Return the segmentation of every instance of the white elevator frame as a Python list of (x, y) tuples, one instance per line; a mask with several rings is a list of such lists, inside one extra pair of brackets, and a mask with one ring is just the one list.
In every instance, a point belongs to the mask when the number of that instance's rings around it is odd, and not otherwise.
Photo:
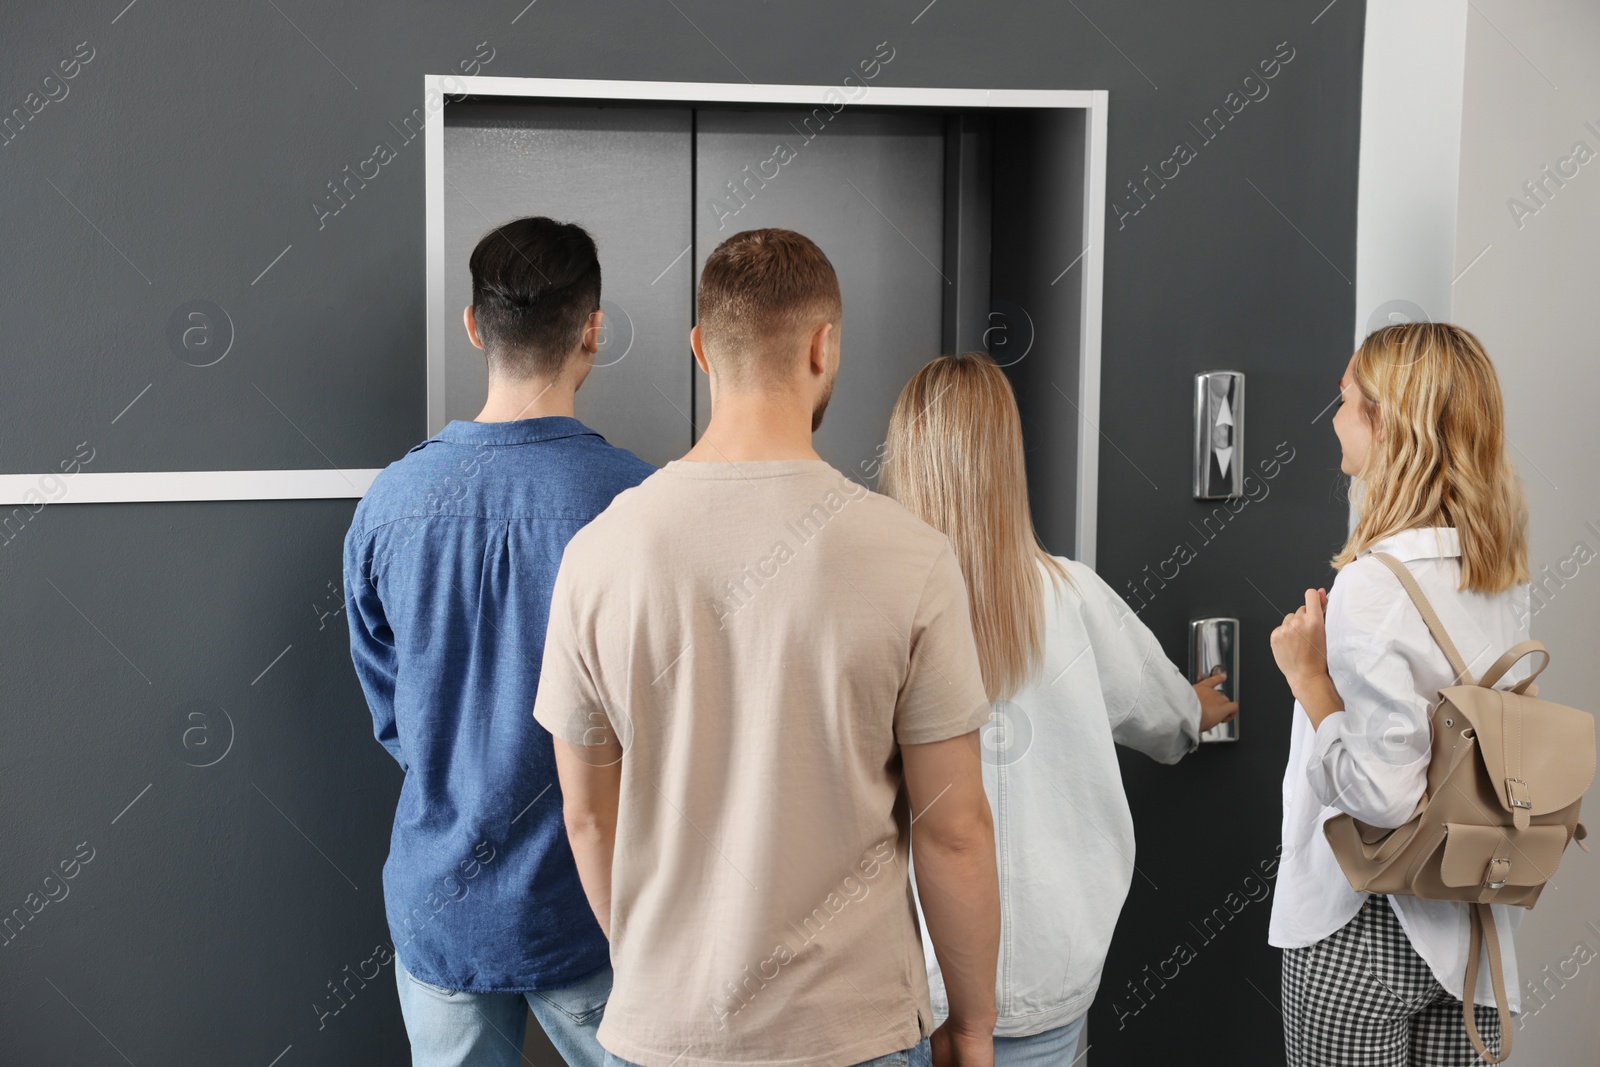
[[(430, 116), (425, 129), (425, 168), (427, 283), (427, 424), (430, 434), (444, 425), (445, 356), (448, 333), (460, 320), (443, 307), (446, 270), (444, 255), (444, 123), (438, 120), (446, 94), (552, 100), (680, 102), (686, 105), (727, 103), (809, 106), (837, 104), (842, 94), (839, 86), (560, 79), (479, 76), (431, 75), (425, 79), (425, 96)], [(1081, 252), (1080, 297), (1081, 303), (1075, 551), (1079, 559), (1092, 567), (1095, 559), (1098, 491), (1099, 419), (1108, 91), (1104, 90), (1000, 90), (869, 86), (845, 106), (944, 108), (1068, 108), (1086, 111), (1083, 232), (1088, 244)]]
[[(626, 81), (432, 75), (424, 78), (425, 129), (426, 325), (426, 414), (429, 433), (443, 425), (446, 338), (455, 318), (445, 311), (443, 102), (448, 95), (545, 99), (681, 102), (685, 104), (742, 103), (806, 106), (831, 105), (841, 98), (839, 86)], [(973, 108), (1072, 108), (1086, 111), (1084, 230), (1088, 245), (1067, 268), (1081, 260), (1080, 289), (1081, 310), (1075, 550), (1081, 561), (1094, 565), (1098, 492), (1099, 416), (1108, 91), (1102, 90), (998, 90), (872, 86), (847, 105), (902, 106), (942, 109)], [(358, 498), (367, 491), (378, 469), (321, 469), (285, 470), (126, 472), (87, 472), (58, 476), (68, 489), (65, 496), (47, 503), (86, 503)], [(0, 505), (20, 505), (49, 473), (0, 474)]]

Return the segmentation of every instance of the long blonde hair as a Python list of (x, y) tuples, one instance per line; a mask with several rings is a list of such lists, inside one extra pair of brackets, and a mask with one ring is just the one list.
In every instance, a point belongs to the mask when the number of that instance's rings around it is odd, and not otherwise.
[(1521, 487), (1506, 453), (1502, 394), (1494, 367), (1476, 336), (1457, 326), (1440, 323), (1412, 323), (1385, 327), (1369, 335), (1355, 354), (1353, 373), (1372, 432), (1355, 529), (1332, 564), (1340, 569), (1377, 541), (1410, 528), (1448, 525), (1458, 531), (1462, 553), (1461, 589), (1494, 594), (1528, 579), (1526, 534), (1527, 508)]
[(1070, 582), (1064, 567), (1041, 546), (1034, 531), (1028, 498), (1020, 418), (1013, 390), (1001, 369), (984, 353), (938, 357), (918, 371), (903, 389), (891, 415), (881, 489), (949, 538), (967, 583), (971, 617), (986, 691), (991, 702), (1014, 695), (1038, 663), (1042, 653), (1044, 623), (1043, 584), (1039, 562), (1055, 579)]

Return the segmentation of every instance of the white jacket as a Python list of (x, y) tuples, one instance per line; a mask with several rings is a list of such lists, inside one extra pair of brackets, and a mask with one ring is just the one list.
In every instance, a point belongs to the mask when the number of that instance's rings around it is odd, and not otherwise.
[[(1135, 869), (1133, 825), (1114, 746), (1120, 742), (1164, 763), (1173, 763), (1197, 746), (1201, 708), (1192, 687), (1167, 658), (1153, 634), (1089, 567), (1063, 558), (1072, 586), (1046, 579), (1044, 647), (1040, 667), (1009, 701), (998, 702), (984, 736), (984, 783), (995, 821), (1002, 923), (996, 993), (998, 1037), (1027, 1036), (1070, 1023), (1087, 1011), (1097, 990), (1110, 940)], [(923, 940), (934, 1010), (941, 1023), (948, 1014), (948, 998), (924, 923)]]

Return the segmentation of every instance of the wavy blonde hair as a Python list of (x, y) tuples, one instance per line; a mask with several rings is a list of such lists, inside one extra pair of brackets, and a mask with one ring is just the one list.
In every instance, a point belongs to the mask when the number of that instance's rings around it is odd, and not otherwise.
[(1493, 364), (1475, 335), (1457, 326), (1441, 323), (1412, 323), (1386, 327), (1368, 335), (1354, 356), (1353, 375), (1373, 437), (1361, 478), (1363, 482), (1356, 526), (1332, 565), (1341, 569), (1365, 549), (1384, 538), (1414, 527), (1449, 526), (1458, 530), (1462, 553), (1461, 589), (1492, 594), (1528, 580), (1526, 532), (1527, 509), (1521, 486), (1506, 452), (1502, 393)]
[(923, 520), (947, 535), (965, 576), (971, 616), (985, 688), (991, 702), (1013, 696), (1036, 666), (1042, 654), (1044, 619), (1042, 563), (1053, 579), (1071, 583), (1064, 567), (1042, 547), (1034, 531), (1028, 497), (1020, 418), (1013, 390), (1001, 369), (984, 353), (939, 357), (918, 370), (901, 392), (890, 421), (880, 488)]

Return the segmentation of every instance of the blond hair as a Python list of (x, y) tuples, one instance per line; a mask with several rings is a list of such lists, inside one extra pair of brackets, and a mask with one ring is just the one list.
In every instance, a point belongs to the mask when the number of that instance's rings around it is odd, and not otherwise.
[(991, 702), (1013, 696), (1037, 665), (1042, 654), (1044, 621), (1042, 563), (1052, 578), (1071, 583), (1064, 567), (1041, 546), (1034, 531), (1028, 499), (1021, 424), (1015, 397), (1005, 374), (986, 354), (938, 357), (918, 371), (904, 387), (891, 416), (880, 488), (930, 525), (947, 535), (965, 576), (971, 617), (985, 688)]
[(1520, 484), (1506, 453), (1502, 394), (1494, 367), (1478, 339), (1465, 329), (1444, 323), (1412, 323), (1385, 327), (1369, 335), (1355, 354), (1352, 373), (1373, 435), (1361, 478), (1364, 484), (1354, 530), (1332, 564), (1340, 569), (1377, 541), (1407, 529), (1435, 526), (1455, 527), (1461, 543), (1461, 589), (1492, 594), (1528, 580), (1526, 533), (1527, 508)]

